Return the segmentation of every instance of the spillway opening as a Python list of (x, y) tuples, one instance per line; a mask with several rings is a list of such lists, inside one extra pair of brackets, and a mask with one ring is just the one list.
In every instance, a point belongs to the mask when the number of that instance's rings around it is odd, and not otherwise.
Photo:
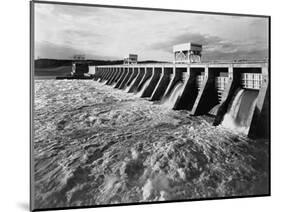
[(172, 70), (171, 69), (171, 74), (169, 75), (170, 81), (170, 83), (166, 91), (161, 99), (161, 103), (168, 107), (172, 109), (174, 109), (175, 106), (177, 102), (180, 98), (182, 94), (184, 87), (184, 83), (187, 79), (187, 68), (176, 68)]
[(261, 88), (262, 80), (262, 74), (260, 73), (242, 73), (241, 76), (241, 83), (242, 87), (248, 89), (252, 89), (259, 90)]
[(209, 92), (212, 99), (211, 99), (209, 107), (211, 108), (208, 113), (209, 115), (216, 116), (218, 110), (222, 102), (222, 98), (228, 82), (229, 77), (228, 68), (210, 68), (211, 70), (210, 74), (209, 74), (212, 79), (210, 88), (210, 92)]
[(173, 82), (175, 78), (175, 75), (173, 75), (173, 68), (167, 67), (163, 67), (160, 69), (161, 73), (160, 77), (155, 86), (149, 100), (152, 101), (160, 101), (160, 103), (162, 99), (165, 99), (165, 96), (167, 92), (167, 90), (169, 90), (172, 85), (173, 87)]
[(219, 107), (214, 123), (215, 126), (220, 124), (235, 131), (244, 133), (248, 135), (249, 130), (252, 125), (253, 116), (256, 110), (256, 104), (258, 96), (261, 91), (261, 87), (263, 80), (262, 71), (262, 67), (233, 67), (229, 80), (227, 90), (224, 91), (224, 98)]
[(261, 68), (234, 68), (233, 72), (236, 83), (236, 90), (228, 107), (227, 113), (224, 116), (221, 124), (225, 127), (233, 130), (240, 133), (248, 134), (252, 119), (255, 109), (258, 95), (261, 87), (262, 81), (262, 77)]
[(132, 73), (130, 77), (125, 86), (125, 91), (128, 92), (129, 92), (129, 91), (131, 87), (131, 86), (134, 82), (137, 77), (138, 73), (139, 72), (137, 68), (129, 68), (129, 71)]
[(143, 78), (144, 78), (145, 72), (145, 68), (140, 67), (139, 66), (137, 75), (136, 77), (129, 87), (131, 88), (128, 89), (128, 93), (137, 93), (138, 91), (139, 84), (141, 83)]
[(137, 88), (136, 95), (140, 97), (145, 89), (146, 89), (149, 83), (152, 76), (153, 70), (152, 68), (146, 68), (145, 74), (144, 75)]
[(129, 71), (133, 72), (132, 73), (132, 74), (126, 85), (128, 89), (128, 85), (129, 87), (137, 75), (138, 71), (138, 69), (136, 68), (129, 68)]
[(259, 91), (255, 89), (250, 89), (238, 88), (228, 108), (228, 110), (224, 117), (222, 123), (220, 124), (226, 128), (227, 128), (239, 133), (248, 134), (248, 133), (253, 115), (255, 108)]
[(205, 77), (205, 72), (199, 72), (201, 73), (197, 75), (196, 78), (196, 89), (197, 87), (196, 92), (196, 98), (200, 91), (203, 86), (204, 81), (206, 76)]
[(222, 101), (223, 94), (225, 90), (228, 83), (228, 81), (229, 77), (227, 72), (221, 72), (219, 76), (217, 76), (215, 82), (215, 86), (217, 91), (217, 95), (219, 103), (223, 102)]
[(162, 71), (162, 68), (156, 67), (154, 67), (153, 70), (152, 76), (149, 80), (149, 83), (144, 91), (141, 96), (143, 98), (150, 98), (153, 93), (153, 92), (156, 88), (158, 84), (158, 82), (160, 82), (161, 77), (164, 76), (164, 68)]
[(117, 83), (118, 80), (122, 73), (122, 72), (121, 68), (115, 68), (114, 72), (115, 70), (117, 73), (114, 78), (113, 77), (111, 84), (113, 88)]
[(142, 85), (140, 89), (136, 94), (138, 97), (142, 97), (141, 96), (146, 88), (147, 88), (150, 82), (150, 79), (151, 77), (147, 79)]
[(178, 99), (179, 98), (180, 98), (183, 88), (184, 84), (183, 82), (178, 82), (174, 87), (172, 91), (171, 90), (171, 94), (168, 97), (161, 100), (161, 101), (163, 104), (165, 106), (169, 108), (173, 109)]
[(125, 70), (126, 74), (125, 74), (121, 83), (119, 87), (119, 89), (126, 89), (128, 80), (129, 80), (132, 74), (132, 69), (130, 68), (125, 68)]
[(121, 67), (123, 68), (120, 68), (121, 73), (118, 78), (116, 82), (116, 86), (115, 84), (114, 88), (119, 88), (119, 87), (124, 79), (124, 78), (126, 75), (128, 71), (127, 68)]
[(205, 77), (205, 72), (204, 68), (191, 68), (191, 70), (190, 71), (195, 73), (196, 77), (196, 81), (195, 86), (198, 94), (199, 92), (202, 87)]
[(262, 80), (263, 80), (262, 73), (262, 69), (260, 68), (234, 68), (233, 70), (233, 74), (237, 76), (237, 79), (239, 79), (239, 85), (241, 88), (258, 90), (261, 88)]
[(112, 72), (113, 72), (112, 76), (108, 82), (108, 83), (106, 84), (111, 85), (115, 82), (114, 81), (118, 75), (118, 69), (116, 68), (112, 68)]
[(191, 68), (191, 72), (193, 72), (193, 70), (196, 76), (196, 80), (195, 85), (196, 89), (196, 93), (197, 95), (202, 87), (205, 77), (205, 72), (203, 68)]
[(185, 87), (182, 93), (182, 95), (179, 101), (176, 106), (176, 109), (185, 109), (189, 111), (191, 111), (198, 95), (200, 90), (202, 87), (205, 77), (205, 69), (203, 68), (194, 68), (190, 67), (190, 71), (189, 75), (190, 75)]

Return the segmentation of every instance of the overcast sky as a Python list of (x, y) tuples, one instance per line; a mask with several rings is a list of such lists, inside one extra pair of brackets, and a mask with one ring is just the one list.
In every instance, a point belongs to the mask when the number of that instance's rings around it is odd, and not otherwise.
[(207, 60), (232, 59), (263, 59), (267, 57), (268, 41), (268, 21), (264, 18), (233, 16), (184, 13), (109, 8), (43, 4), (35, 3), (35, 57), (45, 58), (66, 59), (70, 58), (75, 54), (85, 54), (88, 59), (121, 59), (129, 53), (134, 53), (139, 55), (139, 60), (150, 60), (173, 61), (172, 46), (179, 43), (192, 42), (203, 44), (203, 58)]

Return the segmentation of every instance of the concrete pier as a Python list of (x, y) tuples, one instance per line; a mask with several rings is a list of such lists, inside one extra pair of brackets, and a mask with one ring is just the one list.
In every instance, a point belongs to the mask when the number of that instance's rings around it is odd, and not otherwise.
[(132, 68), (133, 72), (131, 76), (127, 82), (126, 87), (128, 87), (133, 83), (137, 76), (139, 72), (139, 69), (137, 68)]
[(120, 72), (118, 68), (113, 68), (112, 73), (113, 71), (113, 74), (111, 78), (110, 78), (106, 84), (108, 85), (112, 85), (115, 81), (116, 77), (120, 74)]
[(135, 80), (133, 81), (131, 86), (130, 87), (129, 91), (127, 92), (132, 93), (138, 92), (137, 91), (138, 86), (145, 74), (145, 68), (138, 67), (137, 70), (138, 68), (138, 74)]
[(115, 86), (113, 87), (115, 88), (119, 88), (119, 87), (124, 79), (128, 71), (128, 68), (124, 67), (122, 67), (121, 70), (121, 74), (119, 78), (118, 77), (117, 82)]
[(119, 87), (120, 89), (124, 89), (125, 88), (128, 81), (133, 73), (132, 68), (127, 68), (127, 73), (124, 78)]
[(106, 73), (105, 73), (103, 81), (107, 81), (108, 78), (110, 74), (110, 68), (106, 68)]
[(103, 82), (108, 80), (108, 78), (110, 75), (110, 70), (109, 69), (111, 68), (106, 68), (106, 70), (102, 80)]
[(107, 85), (109, 85), (112, 80), (112, 78), (118, 73), (114, 71), (114, 68), (110, 68), (110, 76), (109, 76), (107, 81), (106, 84)]
[(173, 67), (172, 70), (172, 74), (168, 77), (170, 77), (170, 81), (164, 94), (164, 98), (168, 98), (171, 94), (171, 93), (175, 87), (178, 83), (184, 83), (185, 80), (187, 76), (187, 68), (179, 68)]
[[(219, 95), (218, 90), (216, 86), (216, 80), (220, 75), (225, 76), (225, 72), (227, 76), (228, 69), (223, 67), (216, 68), (210, 67), (211, 68), (205, 67), (205, 70), (204, 81), (202, 85), (198, 95), (191, 112), (193, 115), (197, 115), (206, 114), (214, 107), (218, 105), (219, 105), (220, 101), (219, 100)], [(208, 97), (212, 97), (213, 98), (208, 98)], [(216, 112), (214, 112), (215, 114), (216, 116)]]
[(106, 69), (105, 72), (102, 77), (101, 82), (107, 81), (106, 80), (106, 78), (108, 74), (108, 69)]
[[(218, 109), (216, 117), (214, 122), (214, 126), (220, 124), (222, 120), (225, 113), (226, 113), (229, 106), (237, 89), (241, 88), (250, 89), (257, 89), (259, 90), (259, 95), (261, 94), (260, 93), (266, 93), (268, 88), (268, 81), (266, 85), (262, 84), (260, 88), (245, 88), (242, 84), (242, 76), (244, 73), (257, 74), (262, 74), (263, 79), (268, 79), (268, 72), (267, 63), (263, 63), (265, 64), (256, 64), (252, 66), (248, 65), (241, 65), (237, 64), (234, 66), (232, 65), (228, 66), (228, 82), (222, 95), (221, 103)], [(258, 99), (258, 103), (260, 101), (264, 102), (265, 101), (263, 97), (259, 96)]]
[(270, 119), (269, 121), (270, 113), (269, 88), (270, 90), (269, 82), (268, 69), (265, 65), (263, 68), (262, 66), (262, 82), (257, 99), (257, 101), (255, 109), (251, 123), (249, 133), (248, 135), (251, 137), (262, 137), (266, 138), (269, 137), (270, 133)]
[(151, 101), (160, 100), (164, 96), (165, 92), (168, 87), (169, 84), (171, 80), (171, 75), (173, 71), (173, 69), (171, 68), (166, 68), (162, 67), (161, 70), (161, 77), (156, 86), (156, 87), (151, 96)]
[(103, 68), (98, 76), (98, 81), (101, 82), (102, 82), (106, 73), (106, 70), (104, 69)]
[(191, 111), (192, 111), (195, 101), (201, 88), (200, 87), (197, 82), (199, 82), (197, 80), (199, 76), (204, 76), (205, 67), (187, 67), (187, 73), (185, 81), (184, 79), (184, 84), (182, 93), (179, 98), (174, 107), (174, 109), (185, 109)]
[(138, 92), (141, 91), (142, 87), (143, 87), (147, 80), (149, 80), (153, 73), (153, 68), (151, 67), (146, 67), (145, 69), (145, 73), (138, 86), (136, 91)]
[(269, 135), (269, 87), (268, 66), (267, 62), (261, 61), (256, 62), (240, 62), (218, 63), (202, 63), (180, 64), (165, 63), (147, 64), (134, 64), (103, 66), (95, 66), (94, 80), (103, 81), (107, 80), (106, 84), (112, 85), (116, 88), (123, 89), (130, 93), (136, 93), (142, 91), (139, 97), (150, 97), (150, 101), (159, 101), (166, 98), (169, 98), (175, 88), (179, 83), (183, 84), (182, 89), (179, 93), (173, 109), (183, 109), (188, 111), (192, 115), (197, 115), (210, 114), (214, 116), (214, 125), (219, 125), (222, 121), (229, 108), (232, 101), (237, 92), (237, 89), (259, 90), (255, 110), (252, 118), (249, 132), (249, 136), (254, 137), (261, 137)]
[(113, 85), (115, 85), (118, 81), (120, 78), (122, 74), (123, 73), (121, 68), (119, 67), (120, 68), (116, 68), (116, 70), (118, 73), (114, 78), (111, 83)]
[(160, 78), (162, 73), (162, 69), (157, 67), (154, 67), (152, 72), (152, 76), (149, 80), (149, 84), (148, 85), (144, 90), (141, 96), (141, 97), (145, 98), (143, 97), (150, 97), (152, 94), (157, 85), (158, 82)]

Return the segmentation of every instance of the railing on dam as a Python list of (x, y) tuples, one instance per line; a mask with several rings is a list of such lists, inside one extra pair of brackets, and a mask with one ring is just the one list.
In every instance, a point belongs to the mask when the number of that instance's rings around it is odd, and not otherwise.
[(95, 66), (95, 68), (116, 68), (135, 67), (144, 67), (142, 68), (149, 67), (167, 67), (174, 68), (172, 67), (180, 68), (189, 67), (193, 68), (200, 67), (231, 67), (229, 66), (238, 67), (256, 67), (267, 66), (268, 63), (263, 61), (253, 61), (249, 62), (209, 62), (203, 63), (205, 62), (199, 63), (182, 64), (166, 63), (148, 63), (128, 64), (108, 65), (103, 65)]

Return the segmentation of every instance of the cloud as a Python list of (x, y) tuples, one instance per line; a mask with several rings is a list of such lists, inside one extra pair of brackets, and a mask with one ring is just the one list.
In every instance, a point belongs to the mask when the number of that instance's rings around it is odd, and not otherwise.
[(232, 59), (254, 59), (261, 60), (269, 56), (268, 55), (267, 48), (258, 40), (254, 40), (246, 42), (236, 42), (224, 39), (220, 37), (207, 34), (196, 33), (188, 31), (175, 37), (169, 39), (165, 41), (155, 43), (150, 46), (152, 49), (164, 51), (172, 53), (172, 47), (177, 44), (190, 42), (194, 43), (203, 44), (203, 50), (202, 54), (204, 59), (209, 60), (216, 60), (223, 59), (221, 60)]
[(222, 41), (219, 37), (208, 35), (201, 34), (201, 33), (186, 32), (182, 34), (168, 40), (152, 44), (150, 47), (150, 48), (155, 49), (171, 52), (173, 45), (190, 42), (201, 44), (205, 47), (211, 46), (217, 44)]
[(207, 58), (211, 53), (217, 57), (222, 57), (224, 53), (228, 57), (237, 56), (238, 52), (249, 57), (251, 54), (260, 56), (268, 47), (268, 24), (266, 19), (250, 17), (234, 17), (230, 16), (182, 13), (166, 12), (161, 11), (133, 10), (126, 9), (61, 5), (41, 4), (37, 3), (35, 10), (35, 40), (38, 46), (36, 54), (41, 57), (49, 56), (51, 51), (57, 52), (54, 55), (69, 57), (69, 52), (81, 52), (92, 57), (104, 58), (121, 59), (129, 53), (135, 53), (139, 54), (139, 58), (145, 60), (172, 60), (172, 46), (179, 43), (194, 42), (203, 44), (203, 56)]
[(213, 51), (206, 52), (205, 55), (204, 53), (202, 59), (205, 60), (209, 61), (212, 60), (246, 60), (263, 60), (267, 58), (268, 58), (268, 50), (263, 49), (259, 50), (251, 50), (253, 51), (241, 50), (238, 49), (232, 52)]

